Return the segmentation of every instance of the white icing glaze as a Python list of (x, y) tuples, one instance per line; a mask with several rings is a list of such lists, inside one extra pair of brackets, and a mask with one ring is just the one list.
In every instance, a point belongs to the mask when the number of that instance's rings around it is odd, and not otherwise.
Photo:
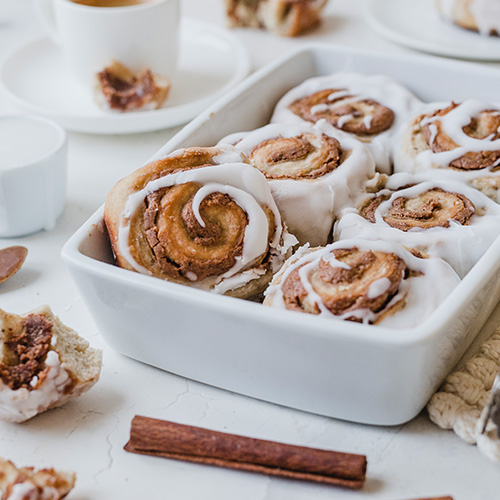
[[(227, 163), (240, 163), (245, 161), (245, 157), (231, 146), (229, 145), (219, 145), (218, 147), (219, 153), (213, 156), (213, 161), (217, 164), (221, 165)], [(170, 155), (175, 156), (175, 152)]]
[(355, 115), (351, 114), (347, 114), (340, 117), (337, 122), (338, 127), (341, 128), (347, 123), (353, 119)]
[(386, 276), (375, 281), (371, 284), (367, 293), (367, 297), (371, 299), (379, 296), (386, 292), (389, 288), (391, 284), (390, 280)]
[[(313, 289), (307, 278), (308, 274), (312, 268), (317, 267), (320, 260), (326, 258), (331, 259), (331, 252), (336, 249), (356, 247), (364, 252), (369, 250), (394, 253), (403, 259), (410, 269), (423, 273), (409, 278), (403, 281), (397, 294), (390, 302), (389, 306), (405, 296), (405, 304), (404, 308), (386, 316), (378, 324), (385, 327), (396, 328), (409, 328), (415, 326), (429, 316), (459, 282), (459, 278), (449, 265), (440, 258), (419, 259), (411, 254), (401, 246), (391, 242), (379, 240), (366, 240), (358, 239), (338, 241), (325, 247), (311, 250), (307, 247), (302, 247), (287, 261), (266, 292), (265, 304), (274, 307), (285, 309), (283, 297), (282, 285), (291, 272), (300, 267), (299, 274), (302, 284), (309, 294), (305, 300), (319, 308), (321, 316), (339, 319), (355, 316), (365, 322), (370, 322), (380, 315), (363, 309), (346, 313), (342, 316), (334, 316), (324, 305), (320, 298)], [(371, 292), (383, 293), (384, 284), (380, 283), (375, 286)]]
[[(346, 209), (336, 227), (336, 236), (340, 239), (349, 239), (355, 237), (393, 241), (408, 247), (414, 247), (425, 251), (430, 255), (440, 257), (447, 261), (462, 278), (479, 259), (500, 233), (500, 206), (478, 191), (463, 183), (454, 181), (430, 180), (422, 176), (413, 176), (403, 173), (390, 176), (385, 189), (377, 193), (391, 195), (389, 199), (379, 205), (375, 211), (375, 224), (362, 217), (356, 209)], [(437, 227), (426, 229), (414, 228), (406, 232), (390, 226), (383, 220), (383, 216), (392, 206), (392, 202), (399, 197), (413, 197), (435, 187), (466, 196), (475, 206), (476, 212), (470, 219), (467, 225), (462, 225), (454, 221), (450, 221), (450, 227)], [(396, 191), (391, 191), (409, 184), (416, 184), (412, 187)]]
[(453, 21), (454, 17), (454, 12), (457, 1), (458, 0), (437, 0), (437, 3), (440, 11), (443, 18), (449, 21)]
[[(407, 89), (391, 78), (380, 75), (368, 75), (346, 72), (340, 72), (332, 75), (310, 78), (284, 95), (277, 104), (271, 122), (276, 123), (290, 123), (294, 124), (303, 123), (305, 121), (287, 107), (296, 100), (329, 87), (347, 89), (330, 94), (329, 99), (335, 99), (351, 95), (356, 96), (341, 103), (334, 103), (333, 106), (339, 105), (351, 101), (370, 98), (391, 109), (395, 114), (395, 120), (391, 128), (375, 136), (364, 138), (375, 160), (378, 169), (385, 173), (390, 173), (392, 164), (391, 147), (393, 135), (407, 120), (415, 107), (422, 103)], [(327, 109), (318, 105), (314, 112)], [(347, 117), (340, 119), (347, 121)], [(356, 138), (354, 134), (349, 135)]]
[[(394, 172), (423, 173), (427, 172), (435, 178), (449, 179), (464, 182), (469, 182), (479, 178), (498, 177), (500, 172), (492, 172), (490, 168), (486, 168), (468, 171), (448, 168), (448, 165), (468, 152), (491, 151), (500, 151), (500, 139), (492, 141), (490, 137), (483, 139), (474, 139), (463, 132), (463, 127), (469, 124), (472, 118), (485, 110), (500, 109), (499, 105), (488, 103), (475, 99), (468, 99), (442, 117), (430, 117), (435, 111), (449, 107), (452, 102), (443, 102), (429, 103), (421, 107), (410, 122), (406, 129), (399, 132), (394, 147)], [(431, 138), (430, 143), (434, 142), (437, 129), (433, 125), (439, 118), (442, 130), (459, 146), (453, 150), (435, 153), (429, 148), (415, 154), (414, 146), (410, 144), (410, 134), (420, 131), (424, 125), (430, 124), (431, 130)], [(428, 115), (418, 123), (413, 123), (419, 115)]]
[[(474, 19), (480, 34), (488, 36), (493, 30), (500, 34), (500, 2), (497, 0), (471, 0), (469, 10)], [(447, 20), (452, 22), (455, 21), (455, 12), (459, 0), (440, 0), (439, 4), (443, 17)]]
[[(261, 271), (257, 270), (243, 274), (238, 279), (234, 276), (248, 268), (267, 251), (269, 228), (269, 221), (262, 206), (267, 206), (273, 213), (276, 226), (276, 230), (270, 245), (271, 249), (273, 270), (282, 263), (284, 255), (290, 247), (296, 244), (296, 239), (283, 233), (281, 217), (266, 180), (260, 172), (249, 164), (241, 163), (225, 163), (218, 165), (181, 171), (161, 177), (150, 182), (142, 189), (130, 195), (126, 202), (118, 235), (118, 247), (120, 252), (134, 269), (144, 274), (152, 273), (135, 261), (131, 254), (129, 247), (130, 219), (146, 197), (159, 189), (189, 182), (194, 182), (203, 185), (194, 198), (193, 204), (194, 212), (200, 223), (204, 224), (198, 209), (202, 200), (211, 193), (219, 192), (228, 194), (246, 213), (249, 221), (245, 231), (243, 254), (237, 258), (234, 266), (221, 276), (191, 283), (195, 287), (217, 291), (227, 291), (230, 283), (238, 283), (242, 285), (255, 278)], [(226, 152), (218, 157), (225, 160), (243, 156), (230, 146), (221, 146), (221, 150)], [(188, 279), (196, 278), (193, 274)], [(169, 156), (179, 154), (179, 151)]]
[(305, 133), (314, 134), (320, 143), (322, 134), (337, 138), (343, 150), (350, 151), (349, 155), (338, 168), (327, 174), (318, 178), (305, 180), (279, 179), (268, 181), (274, 198), (289, 230), (296, 235), (301, 243), (309, 242), (313, 246), (326, 244), (335, 218), (346, 207), (356, 202), (365, 182), (375, 174), (374, 162), (366, 147), (358, 141), (349, 136), (326, 125), (323, 119), (312, 127), (306, 123), (298, 125), (270, 124), (250, 132), (243, 132), (232, 134), (222, 139), (219, 146), (225, 143), (235, 144), (235, 148), (247, 155), (261, 142), (280, 136), (286, 138), (297, 136)]
[(29, 482), (24, 482), (16, 484), (12, 487), (11, 494), (5, 500), (40, 500), (37, 487), (33, 483)]
[(71, 381), (67, 371), (61, 363), (57, 352), (51, 350), (47, 353), (45, 364), (49, 369), (47, 374), (43, 381), (32, 390), (24, 388), (12, 390), (0, 380), (0, 419), (12, 422), (22, 422), (29, 419), (52, 406), (64, 396), (64, 390)]
[(373, 119), (373, 115), (365, 115), (365, 118), (364, 116), (363, 120), (364, 125), (368, 130), (369, 128), (370, 130)]

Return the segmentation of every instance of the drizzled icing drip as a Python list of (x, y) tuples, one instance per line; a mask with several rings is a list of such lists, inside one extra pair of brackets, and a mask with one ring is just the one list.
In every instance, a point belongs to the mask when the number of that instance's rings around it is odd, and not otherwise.
[[(460, 280), (446, 263), (439, 259), (419, 259), (398, 245), (380, 240), (371, 241), (358, 239), (350, 239), (337, 242), (320, 249), (301, 248), (285, 264), (267, 291), (264, 304), (279, 308), (286, 308), (283, 287), (294, 273), (299, 277), (304, 303), (309, 304), (308, 310), (329, 318), (357, 320), (367, 323), (380, 322), (381, 325), (397, 328), (411, 327), (421, 322), (423, 315), (427, 316), (449, 293)], [(401, 260), (412, 271), (400, 284), (394, 295), (386, 305), (382, 311), (374, 311), (364, 307), (347, 310), (339, 315), (333, 315), (310, 281), (311, 273), (321, 265), (321, 261), (327, 261), (330, 265), (336, 261), (331, 252), (356, 248), (363, 252), (381, 252)], [(370, 283), (367, 294), (369, 299), (376, 299), (386, 293), (395, 282), (384, 276)], [(347, 269), (344, 264), (340, 269)], [(388, 314), (389, 309), (394, 314)]]
[(255, 161), (252, 153), (262, 149), (261, 145), (266, 145), (279, 138), (283, 140), (304, 137), (308, 137), (310, 142), (316, 144), (318, 150), (320, 144), (335, 140), (338, 159), (335, 168), (325, 169), (321, 162), (311, 171), (316, 160), (323, 157), (315, 153), (312, 161), (306, 160), (304, 167), (300, 161), (288, 162), (278, 162), (279, 167), (298, 174), (294, 177), (269, 178), (269, 185), (283, 218), (291, 232), (296, 235), (302, 244), (308, 242), (313, 245), (323, 245), (327, 243), (334, 219), (344, 207), (355, 204), (365, 182), (375, 174), (374, 162), (366, 147), (356, 140), (342, 133), (320, 120), (313, 126), (304, 123), (299, 125), (270, 124), (250, 132), (241, 132), (232, 134), (222, 139), (219, 145), (226, 143), (234, 144), (236, 149), (249, 157), (251, 161)]
[[(192, 210), (194, 218), (203, 229), (206, 223), (200, 212), (200, 205), (213, 194), (226, 195), (240, 207), (247, 216), (248, 222), (245, 228), (242, 253), (236, 256), (234, 265), (228, 270), (209, 283), (199, 279), (197, 272), (188, 271), (185, 276), (195, 286), (202, 288), (212, 288), (217, 285), (222, 294), (226, 290), (227, 279), (232, 278), (232, 283), (243, 280), (243, 284), (263, 274), (260, 270), (255, 270), (237, 278), (234, 277), (250, 267), (256, 260), (266, 254), (270, 246), (272, 266), (280, 264), (273, 256), (279, 255), (296, 242), (292, 239), (283, 237), (281, 217), (264, 178), (261, 173), (248, 164), (238, 163), (226, 163), (221, 165), (209, 166), (179, 171), (157, 178), (147, 183), (144, 188), (129, 195), (126, 201), (118, 233), (117, 245), (120, 253), (134, 269), (145, 274), (153, 274), (133, 258), (130, 247), (130, 229), (131, 219), (149, 195), (171, 187), (194, 183), (199, 186), (192, 200)], [(273, 215), (276, 230), (270, 231), (268, 216), (263, 207), (267, 207)], [(268, 234), (272, 234), (272, 240), (268, 241)], [(221, 158), (228, 157), (224, 153)]]
[[(424, 176), (413, 176), (403, 173), (392, 175), (384, 189), (377, 193), (376, 198), (384, 200), (375, 209), (370, 221), (354, 209), (346, 209), (336, 227), (336, 234), (340, 239), (357, 237), (371, 239), (379, 238), (401, 244), (408, 248), (417, 248), (432, 256), (441, 257), (449, 263), (460, 276), (464, 276), (483, 254), (500, 233), (500, 206), (478, 191), (460, 182), (448, 180), (429, 180)], [(391, 225), (387, 216), (398, 198), (411, 199), (432, 191), (436, 188), (468, 200), (464, 207), (471, 203), (476, 212), (464, 212), (467, 217), (462, 218), (463, 224), (451, 220), (437, 221), (434, 228), (430, 220), (423, 219), (422, 226), (405, 229)]]
[(395, 171), (417, 173), (432, 169), (435, 176), (468, 182), (494, 199), (499, 199), (495, 192), (500, 185), (500, 177), (496, 171), (500, 163), (500, 134), (498, 130), (500, 126), (500, 110), (497, 106), (475, 99), (469, 99), (460, 104), (446, 102), (432, 103), (422, 107), (420, 113), (409, 125), (399, 139), (399, 143), (395, 148)]
[(290, 105), (298, 100), (323, 90), (336, 89), (326, 96), (329, 102), (325, 102), (312, 106), (308, 111), (317, 118), (321, 118), (321, 114), (331, 109), (345, 108), (338, 119), (337, 126), (345, 131), (347, 126), (354, 122), (354, 114), (348, 109), (351, 105), (364, 101), (369, 101), (378, 103), (394, 113), (392, 126), (376, 134), (374, 112), (365, 110), (365, 114), (355, 119), (365, 130), (364, 135), (357, 136), (358, 140), (362, 140), (369, 148), (380, 172), (391, 173), (392, 161), (392, 140), (394, 136), (420, 102), (411, 92), (395, 81), (387, 77), (379, 75), (368, 75), (346, 72), (340, 72), (332, 75), (312, 78), (307, 80), (284, 95), (277, 104), (271, 120), (272, 123), (280, 123), (299, 124), (305, 120), (290, 110)]

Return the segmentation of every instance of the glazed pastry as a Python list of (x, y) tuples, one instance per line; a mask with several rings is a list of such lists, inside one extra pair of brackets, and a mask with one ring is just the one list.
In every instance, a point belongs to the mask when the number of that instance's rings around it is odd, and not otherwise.
[(415, 256), (397, 244), (380, 240), (373, 241), (357, 239), (336, 242), (325, 247), (312, 249), (301, 247), (284, 265), (267, 290), (264, 305), (337, 319), (380, 325), (393, 328), (409, 328), (422, 322), (422, 318), (427, 318), (459, 282), (459, 278), (447, 263), (437, 258), (422, 259)]
[(355, 237), (393, 241), (431, 256), (441, 257), (449, 263), (462, 278), (480, 258), (500, 233), (500, 206), (478, 191), (463, 183), (455, 181), (435, 181), (404, 174), (395, 174), (389, 178), (386, 188), (366, 199), (359, 210), (346, 208), (336, 228), (336, 236), (340, 239), (349, 239)]
[(262, 172), (268, 180), (275, 200), (290, 232), (296, 236), (301, 244), (324, 245), (328, 242), (334, 220), (343, 208), (353, 203), (367, 180), (375, 175), (373, 158), (362, 144), (346, 135), (337, 132), (323, 123), (312, 127), (307, 124), (295, 125), (271, 124), (248, 133), (236, 133), (222, 139), (221, 143), (235, 144), (236, 148), (247, 156), (252, 164)]
[(456, 25), (468, 30), (476, 31), (483, 35), (500, 35), (500, 3), (496, 0), (436, 0), (437, 7), (443, 19)]
[(98, 104), (103, 108), (121, 112), (151, 110), (161, 108), (168, 96), (171, 86), (170, 82), (166, 77), (152, 73), (149, 68), (137, 74), (115, 60), (110, 66), (104, 69), (97, 74), (97, 81), (95, 91), (95, 97)]
[(75, 473), (57, 471), (52, 468), (48, 468), (36, 470), (32, 467), (28, 467), (18, 468), (10, 461), (0, 458), (0, 500), (58, 500), (66, 497), (73, 487), (75, 483), (76, 477)]
[(98, 381), (101, 367), (101, 351), (91, 348), (88, 343), (75, 332), (66, 326), (53, 314), (48, 306), (43, 306), (24, 315), (10, 314), (0, 309), (0, 419), (12, 422), (23, 422), (52, 407), (59, 406), (89, 390)]
[(318, 26), (321, 20), (321, 12), (327, 0), (225, 0), (227, 18), (230, 27), (241, 27), (262, 28), (283, 36), (297, 36)]
[(105, 206), (104, 218), (118, 266), (163, 279), (219, 293), (245, 298), (250, 298), (262, 292), (297, 240), (283, 228), (280, 215), (264, 176), (257, 169), (243, 162), (242, 154), (228, 145), (215, 148), (191, 148), (180, 150), (141, 168), (118, 183), (108, 195)]
[(391, 147), (394, 134), (402, 124), (406, 123), (413, 110), (420, 102), (411, 92), (390, 78), (378, 75), (372, 76), (355, 73), (338, 73), (327, 76), (310, 78), (284, 95), (277, 104), (271, 120), (274, 123), (291, 123), (316, 122), (324, 119), (330, 126), (349, 134), (367, 145), (374, 157), (378, 170), (384, 173), (390, 173), (392, 164)]
[(395, 157), (395, 170), (414, 173), (432, 172), (432, 177), (441, 176), (447, 179), (453, 179), (467, 182), (497, 201), (500, 201), (499, 189), (500, 183), (500, 107), (470, 98), (462, 103), (434, 103), (424, 106), (420, 113), (409, 123), (396, 143)]

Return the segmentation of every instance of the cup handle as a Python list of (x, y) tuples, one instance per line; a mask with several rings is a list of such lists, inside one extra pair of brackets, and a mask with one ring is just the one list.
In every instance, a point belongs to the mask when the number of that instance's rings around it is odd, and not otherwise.
[(59, 39), (58, 34), (56, 18), (54, 8), (54, 0), (36, 0), (36, 8), (37, 14), (45, 30), (48, 35), (54, 42), (59, 43)]

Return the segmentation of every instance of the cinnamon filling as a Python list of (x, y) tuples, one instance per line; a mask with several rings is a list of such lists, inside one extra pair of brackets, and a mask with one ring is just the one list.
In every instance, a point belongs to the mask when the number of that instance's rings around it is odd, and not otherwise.
[[(383, 216), (384, 221), (392, 227), (405, 231), (415, 228), (427, 229), (435, 227), (449, 227), (452, 220), (465, 226), (475, 212), (475, 205), (464, 195), (445, 191), (439, 188), (433, 188), (411, 198), (399, 197), (394, 200), (391, 207)], [(361, 215), (372, 222), (375, 222), (375, 211), (382, 202), (389, 198), (385, 195), (374, 199), (362, 209)]]
[[(432, 120), (432, 118), (444, 116), (459, 106), (453, 102), (449, 107), (436, 111), (429, 117), (430, 121), (424, 125), (423, 130), (424, 137), (431, 150), (435, 153), (450, 151), (459, 147), (442, 129), (440, 119)], [(462, 129), (465, 134), (474, 139), (481, 140), (488, 138), (493, 141), (500, 138), (500, 113), (496, 110), (485, 110), (480, 113), (478, 117), (473, 117), (468, 125)], [(500, 165), (495, 167), (495, 163), (500, 159), (500, 151), (480, 151), (478, 152), (469, 152), (457, 159), (450, 162), (449, 167), (461, 170), (478, 170), (491, 167), (493, 171), (500, 169)], [(432, 130), (431, 126), (436, 126), (435, 131)]]
[[(338, 316), (347, 314), (355, 310), (366, 309), (376, 313), (382, 310), (396, 294), (407, 270), (406, 265), (400, 257), (392, 253), (367, 251), (360, 251), (355, 247), (351, 249), (338, 249), (331, 252), (334, 258), (348, 266), (347, 268), (334, 265), (323, 259), (319, 261), (318, 267), (309, 273), (308, 280), (315, 292), (320, 296), (323, 303), (331, 313)], [(308, 293), (301, 279), (300, 272), (301, 266), (290, 273), (284, 282), (282, 288), (285, 305), (287, 309), (316, 314), (320, 312), (317, 305), (311, 306), (306, 300)], [(381, 283), (384, 278), (383, 286), (377, 289), (375, 282)], [(345, 318), (349, 320), (360, 321), (355, 316)]]
[(0, 379), (12, 390), (23, 388), (30, 390), (35, 388), (30, 383), (36, 375), (40, 381), (45, 377), (44, 363), (51, 344), (53, 326), (43, 315), (31, 314), (25, 318), (18, 332), (11, 328), (4, 332), (7, 338), (4, 344), (4, 362), (0, 364)]
[(200, 204), (199, 211), (204, 226), (197, 220), (192, 205), (193, 199), (200, 186), (196, 183), (191, 182), (163, 189), (151, 194), (147, 198), (147, 207), (143, 215), (146, 237), (156, 260), (162, 271), (169, 277), (196, 282), (210, 276), (220, 275), (232, 268), (236, 263), (236, 259), (242, 254), (245, 231), (248, 221), (247, 215), (228, 195), (217, 192), (209, 194)]
[(167, 96), (170, 86), (168, 82), (163, 82), (162, 86), (158, 86), (155, 77), (149, 68), (136, 75), (126, 67), (115, 61), (108, 67), (104, 69), (97, 74), (97, 78), (100, 86), (100, 90), (108, 103), (110, 108), (119, 111), (129, 111), (141, 109), (150, 104), (157, 108), (163, 103)]
[(320, 21), (321, 11), (327, 0), (226, 0), (226, 14), (231, 27), (250, 27), (267, 29), (284, 36), (296, 36), (317, 26)]
[(284, 138), (280, 136), (272, 139), (265, 140), (253, 148), (249, 155), (250, 161), (269, 179), (311, 179), (320, 177), (336, 169), (343, 162), (343, 152), (339, 142), (334, 138), (322, 134), (320, 138), (312, 134), (305, 133), (294, 137)]
[(289, 106), (290, 110), (307, 121), (314, 122), (323, 119), (335, 127), (349, 133), (361, 136), (370, 136), (380, 134), (391, 127), (395, 118), (394, 111), (372, 99), (361, 99), (351, 95), (335, 98), (335, 93), (344, 91), (344, 89), (324, 89), (295, 101)]

